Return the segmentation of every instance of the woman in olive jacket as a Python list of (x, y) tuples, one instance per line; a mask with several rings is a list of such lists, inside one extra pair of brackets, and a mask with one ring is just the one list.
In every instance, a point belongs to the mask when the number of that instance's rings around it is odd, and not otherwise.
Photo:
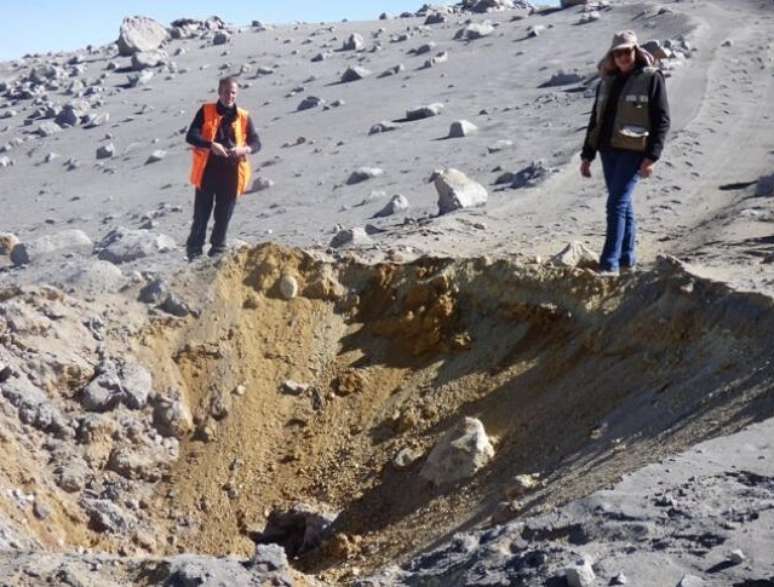
[(633, 192), (640, 178), (648, 178), (661, 154), (670, 124), (669, 110), (664, 77), (658, 69), (653, 67), (654, 59), (648, 52), (639, 47), (635, 33), (631, 31), (623, 31), (614, 35), (611, 47), (599, 65), (601, 78), (582, 150), (580, 172), (583, 177), (591, 177), (591, 163), (599, 150), (608, 195), (606, 240), (599, 262), (601, 272), (614, 274), (634, 267), (636, 262), (635, 252), (636, 226), (632, 201)]

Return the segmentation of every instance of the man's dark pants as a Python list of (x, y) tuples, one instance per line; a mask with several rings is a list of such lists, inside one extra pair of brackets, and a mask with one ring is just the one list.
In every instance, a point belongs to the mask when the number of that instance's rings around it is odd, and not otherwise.
[(206, 165), (201, 187), (195, 190), (194, 216), (190, 234), (187, 241), (187, 253), (189, 260), (202, 255), (206, 236), (207, 225), (214, 206), (214, 225), (210, 240), (211, 247), (208, 254), (212, 257), (225, 251), (227, 229), (236, 204), (237, 194), (237, 169), (229, 168), (218, 169), (219, 166)]

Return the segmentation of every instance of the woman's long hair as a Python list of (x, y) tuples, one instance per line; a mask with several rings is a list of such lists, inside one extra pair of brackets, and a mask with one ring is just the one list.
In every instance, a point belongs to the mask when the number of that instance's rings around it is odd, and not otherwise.
[[(609, 76), (618, 73), (619, 69), (615, 62), (612, 52), (610, 50), (599, 63), (598, 66), (599, 72), (601, 76)], [(655, 65), (656, 61), (655, 57), (650, 53), (644, 49), (638, 46), (635, 46), (635, 68), (651, 66)]]

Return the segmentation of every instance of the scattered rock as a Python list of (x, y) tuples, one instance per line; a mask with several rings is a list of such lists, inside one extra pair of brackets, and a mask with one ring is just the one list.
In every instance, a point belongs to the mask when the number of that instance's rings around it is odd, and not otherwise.
[(474, 124), (466, 120), (460, 120), (452, 123), (449, 131), (448, 138), (463, 138), (474, 134), (478, 131), (478, 127)]
[(578, 83), (582, 82), (585, 79), (583, 75), (575, 71), (568, 71), (560, 70), (551, 77), (548, 81), (541, 85), (541, 87), (554, 87)]
[(405, 196), (396, 193), (391, 199), (382, 209), (372, 216), (372, 218), (381, 218), (390, 216), (405, 211), (409, 208), (409, 203)]
[(402, 64), (398, 64), (398, 65), (391, 67), (379, 74), (378, 78), (384, 78), (396, 75), (405, 71), (405, 66)]
[(557, 169), (548, 167), (542, 159), (531, 163), (526, 167), (516, 173), (510, 187), (515, 189), (526, 188), (532, 188), (537, 186), (549, 178), (550, 176), (558, 171)]
[(112, 143), (108, 143), (99, 147), (96, 152), (96, 159), (103, 159), (112, 158), (115, 153), (115, 148)]
[(357, 33), (352, 33), (343, 44), (342, 49), (344, 51), (362, 51), (365, 47), (365, 42), (362, 36)]
[(148, 70), (144, 70), (138, 73), (130, 74), (127, 77), (129, 87), (138, 87), (147, 85), (151, 80), (154, 76), (153, 71)]
[(14, 234), (10, 233), (4, 233), (0, 232), (0, 255), (6, 256), (10, 255), (13, 250), (19, 243), (19, 239)]
[(590, 268), (596, 268), (598, 264), (597, 262), (598, 256), (580, 241), (572, 241), (560, 252), (552, 257), (551, 260), (554, 264), (567, 267)]
[(146, 285), (140, 290), (138, 300), (147, 304), (158, 304), (168, 296), (170, 292), (166, 283), (163, 279), (157, 278)]
[(420, 451), (415, 450), (408, 448), (404, 448), (398, 452), (392, 462), (394, 467), (399, 470), (404, 470), (408, 468), (421, 458), (422, 455)]
[(339, 248), (345, 246), (363, 246), (372, 244), (372, 240), (363, 227), (356, 227), (349, 229), (343, 229), (338, 232), (329, 243), (329, 246), (333, 248)]
[(248, 193), (253, 193), (269, 189), (275, 185), (275, 182), (272, 180), (262, 176), (257, 176), (254, 180), (251, 187), (248, 191)]
[(145, 163), (146, 165), (162, 161), (166, 156), (166, 150), (154, 150), (148, 158)]
[(400, 125), (387, 121), (382, 121), (372, 126), (369, 131), (369, 135), (393, 131), (398, 129)]
[(774, 173), (768, 175), (760, 177), (757, 182), (755, 192), (756, 197), (766, 197), (774, 195)]
[(347, 185), (353, 185), (384, 175), (384, 171), (379, 168), (362, 167), (352, 172), (346, 182)]
[(433, 178), (438, 195), (439, 214), (445, 214), (456, 210), (486, 204), (488, 197), (488, 193), (482, 185), (470, 179), (462, 172), (453, 168), (449, 168), (433, 174)]
[(468, 41), (483, 38), (492, 34), (495, 29), (490, 23), (472, 23), (457, 31), (454, 37), (455, 40), (466, 40)]
[(303, 394), (311, 387), (307, 384), (299, 383), (292, 380), (288, 380), (282, 383), (282, 391), (289, 394), (298, 396)]
[(165, 50), (156, 49), (155, 50), (139, 51), (134, 53), (131, 58), (132, 69), (136, 71), (140, 71), (145, 69), (164, 65), (169, 63), (169, 57)]
[(214, 34), (212, 42), (213, 42), (213, 45), (224, 45), (230, 42), (231, 36), (227, 32), (223, 31), (219, 31)]
[(575, 563), (573, 566), (566, 568), (564, 574), (568, 587), (594, 587), (596, 578), (590, 559), (584, 558)]
[(359, 66), (351, 66), (346, 70), (342, 76), (340, 81), (343, 83), (347, 83), (356, 81), (361, 80), (371, 75), (373, 73), (366, 68)]
[(309, 96), (304, 98), (298, 106), (296, 111), (302, 111), (314, 108), (321, 106), (325, 104), (324, 100), (318, 97), (314, 96)]
[(188, 407), (179, 397), (166, 397), (158, 399), (154, 408), (153, 417), (153, 424), (157, 431), (163, 436), (176, 438), (180, 440), (188, 436), (193, 429), (193, 421), (192, 416)]
[(407, 110), (406, 114), (406, 118), (408, 121), (412, 121), (424, 119), (439, 115), (443, 110), (445, 106), (441, 103), (434, 103), (429, 105)]
[(69, 229), (57, 233), (41, 237), (32, 241), (17, 244), (11, 252), (11, 260), (16, 265), (21, 265), (40, 262), (45, 259), (67, 254), (91, 255), (95, 245), (83, 231), (76, 229)]
[(498, 140), (493, 144), (487, 147), (487, 149), (490, 154), (496, 153), (504, 150), (511, 149), (514, 145), (513, 141), (509, 140)]
[(677, 585), (677, 587), (702, 587), (705, 583), (702, 579), (694, 575), (686, 574), (681, 579)]
[(43, 121), (37, 128), (36, 132), (42, 137), (49, 137), (55, 134), (59, 133), (63, 130), (61, 126), (52, 121)]
[(173, 239), (166, 235), (158, 234), (146, 229), (130, 229), (123, 227), (118, 227), (107, 234), (98, 244), (98, 258), (116, 264), (126, 263), (156, 254), (165, 253), (175, 249), (176, 245)]
[(494, 449), (480, 420), (473, 418), (465, 418), (446, 433), (433, 448), (420, 472), (420, 476), (436, 485), (443, 485), (471, 477), (494, 457)]

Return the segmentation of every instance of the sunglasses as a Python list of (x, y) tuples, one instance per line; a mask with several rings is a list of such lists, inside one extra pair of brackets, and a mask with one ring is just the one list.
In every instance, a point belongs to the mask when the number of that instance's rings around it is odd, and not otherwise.
[(614, 58), (620, 58), (630, 56), (633, 52), (633, 48), (625, 48), (627, 49), (623, 49), (613, 50), (612, 54)]

